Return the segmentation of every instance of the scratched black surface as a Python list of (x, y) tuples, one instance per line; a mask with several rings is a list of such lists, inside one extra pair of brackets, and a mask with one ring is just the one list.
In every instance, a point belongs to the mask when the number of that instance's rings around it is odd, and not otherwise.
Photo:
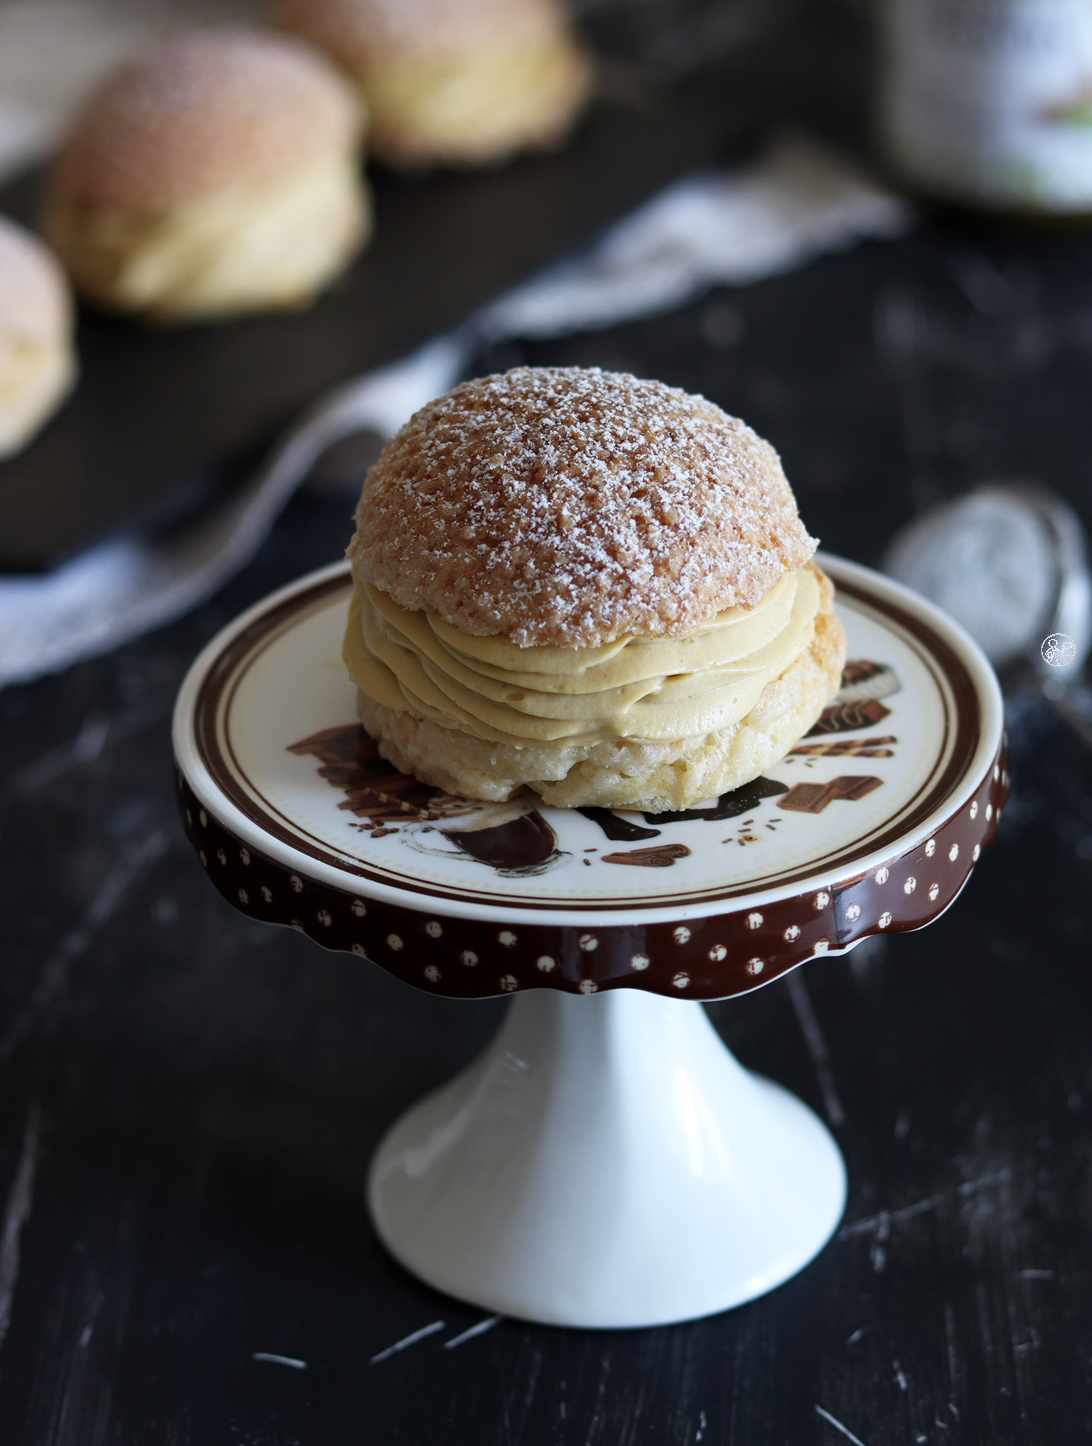
[[(0, 694), (5, 962), (0, 978), (0, 1288), (0, 1331), (0, 1440), (22, 1446), (340, 1445), (349, 1440), (408, 1446), (836, 1445), (848, 1439), (819, 1409), (864, 1443), (1079, 1443), (1092, 1433), (1092, 978), (1089, 971), (1092, 757), (1030, 696), (1010, 699), (1014, 794), (997, 840), (954, 909), (924, 934), (884, 940), (710, 1012), (739, 1058), (787, 1085), (833, 1122), (851, 1178), (844, 1228), (808, 1270), (761, 1301), (714, 1319), (664, 1330), (593, 1334), (505, 1322), (449, 1351), (444, 1345), (482, 1318), (407, 1277), (379, 1248), (362, 1209), (361, 1184), (369, 1153), (394, 1115), (480, 1049), (506, 1006), (426, 998), (351, 957), (325, 954), (297, 935), (250, 924), (210, 890), (173, 817), (166, 715), (189, 659), (218, 626), (271, 587), (335, 556), (345, 541), (348, 504), (305, 494), (293, 503), (255, 563), (211, 603), (172, 627), (60, 676)], [(1033, 475), (1064, 492), (1092, 523), (1087, 471), (1092, 439), (1092, 239), (1079, 234), (995, 234), (933, 219), (899, 243), (869, 245), (740, 292), (720, 292), (667, 318), (480, 360), (559, 360), (620, 365), (699, 389), (749, 418), (781, 448), (808, 522), (832, 549), (871, 562), (898, 522), (931, 501), (997, 475)], [(812, 1015), (830, 1056), (824, 1083), (800, 1021)], [(444, 1328), (373, 1366), (372, 1355), (437, 1320)], [(306, 1370), (253, 1359), (256, 1351), (306, 1360)]]

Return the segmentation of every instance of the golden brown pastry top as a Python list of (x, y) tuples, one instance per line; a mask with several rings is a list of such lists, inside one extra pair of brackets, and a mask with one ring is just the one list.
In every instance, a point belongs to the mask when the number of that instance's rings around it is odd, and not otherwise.
[(151, 47), (109, 78), (79, 113), (56, 162), (52, 178), (54, 193), (69, 202), (140, 211), (165, 211), (230, 189), (274, 183), (316, 159), (353, 150), (364, 126), (360, 104), (350, 86), (327, 60), (294, 38), (231, 27), (194, 31)]
[(349, 552), (359, 578), (387, 593), (404, 609), (428, 609), (466, 634), (506, 636), (521, 646), (595, 647), (623, 636), (684, 637), (729, 607), (753, 607), (784, 575), (806, 563), (817, 544), (804, 530), (776, 452), (747, 426), (700, 396), (630, 376), (576, 368), (522, 368), (462, 384), (422, 409), (391, 440), (366, 478)]
[(564, 27), (566, 21), (557, 0), (282, 0), (273, 7), (274, 22), (310, 40), (352, 71), (387, 53), (445, 51), (461, 51), (478, 47), (505, 46), (538, 41)]
[(50, 250), (36, 237), (8, 219), (0, 216), (0, 346), (13, 343), (50, 344), (65, 338), (70, 330), (72, 309), (68, 285), (62, 269)]

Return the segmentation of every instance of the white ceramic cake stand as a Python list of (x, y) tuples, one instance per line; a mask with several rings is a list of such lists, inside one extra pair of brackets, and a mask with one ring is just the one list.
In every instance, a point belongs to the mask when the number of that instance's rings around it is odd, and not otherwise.
[(397, 1120), (374, 1155), (367, 1198), (377, 1232), (395, 1258), (430, 1284), (491, 1311), (564, 1326), (640, 1327), (702, 1316), (748, 1301), (793, 1275), (818, 1253), (837, 1225), (845, 1202), (845, 1167), (827, 1128), (792, 1094), (742, 1069), (721, 1043), (698, 1001), (745, 993), (815, 955), (843, 952), (872, 933), (920, 928), (949, 907), (993, 833), (1005, 794), (1001, 699), (992, 671), (975, 645), (934, 607), (870, 571), (828, 558), (850, 644), (843, 689), (814, 732), (763, 779), (681, 815), (558, 811), (524, 799), (510, 805), (470, 805), (394, 772), (355, 722), (354, 694), (338, 658), (351, 581), (341, 564), (304, 578), (251, 609), (206, 647), (182, 686), (173, 726), (179, 790), (187, 831), (213, 881), (230, 902), (254, 918), (296, 927), (327, 947), (354, 951), (425, 990), (465, 997), (517, 994), (500, 1032), (478, 1061)]

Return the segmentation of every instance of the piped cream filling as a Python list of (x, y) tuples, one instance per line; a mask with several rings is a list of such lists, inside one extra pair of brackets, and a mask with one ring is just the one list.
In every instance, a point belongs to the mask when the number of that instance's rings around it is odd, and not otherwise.
[(369, 230), (370, 218), (355, 156), (339, 154), (319, 160), (279, 182), (261, 187), (240, 187), (156, 215), (56, 202), (45, 220), (47, 236), (86, 295), (116, 307), (163, 316), (213, 316), (264, 304), (293, 304), (308, 297), (342, 266)]
[(675, 740), (722, 729), (740, 721), (753, 709), (764, 687), (788, 668), (811, 643), (820, 599), (819, 579), (809, 566), (785, 575), (753, 609), (728, 609), (685, 638), (623, 638), (599, 648), (520, 647), (504, 637), (475, 637), (460, 632), (429, 611), (405, 611), (378, 589), (359, 582), (353, 594), (343, 652), (353, 682), (373, 700), (489, 742), (565, 746), (622, 739)]

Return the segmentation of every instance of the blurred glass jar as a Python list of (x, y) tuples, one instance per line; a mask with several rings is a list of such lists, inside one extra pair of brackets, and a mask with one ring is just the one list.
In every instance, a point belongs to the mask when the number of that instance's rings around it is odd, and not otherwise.
[(879, 141), (886, 160), (913, 189), (942, 200), (1000, 212), (1092, 216), (1092, 0), (881, 0), (882, 58), (878, 104)]

